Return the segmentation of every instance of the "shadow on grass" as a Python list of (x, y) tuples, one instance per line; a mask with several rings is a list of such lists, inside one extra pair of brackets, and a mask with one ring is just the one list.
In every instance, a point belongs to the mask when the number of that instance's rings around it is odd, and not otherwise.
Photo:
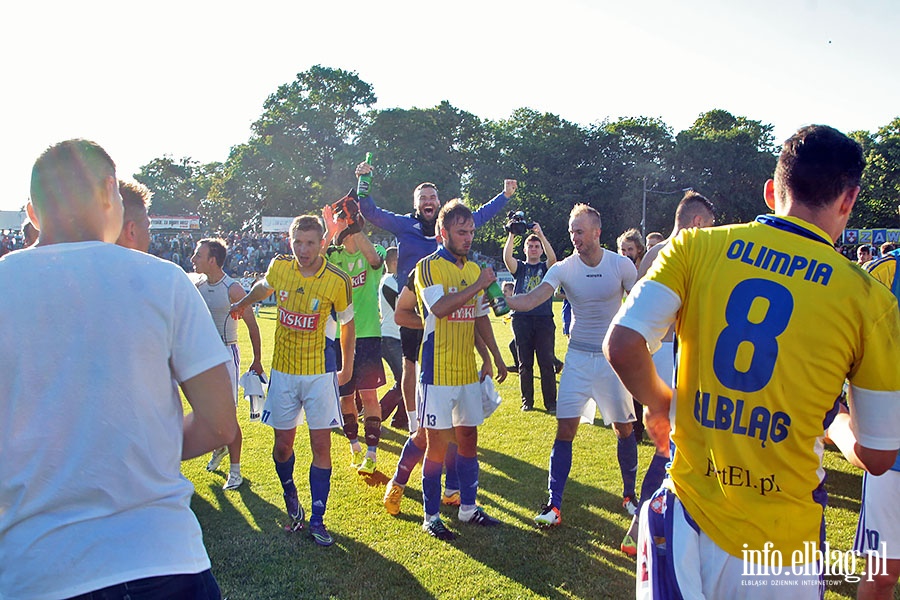
[[(254, 492), (249, 480), (245, 480), (245, 484), (235, 492), (213, 491), (220, 506), (215, 506), (200, 495), (194, 494), (192, 508), (201, 523), (213, 570), (225, 597), (231, 600), (251, 599), (256, 600), (295, 598), (371, 598), (374, 584), (382, 597), (431, 598), (411, 572), (403, 566), (384, 557), (381, 553), (345, 535), (335, 534), (335, 545), (327, 548), (317, 546), (305, 529), (294, 533), (283, 530), (286, 519), (284, 508), (268, 502)], [(230, 497), (237, 493), (256, 522), (251, 522), (235, 508)]]

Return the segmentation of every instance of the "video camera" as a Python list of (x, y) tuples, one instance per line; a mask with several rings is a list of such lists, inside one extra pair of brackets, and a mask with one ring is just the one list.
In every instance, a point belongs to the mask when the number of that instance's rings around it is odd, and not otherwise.
[(510, 211), (508, 214), (508, 220), (504, 227), (505, 231), (514, 235), (521, 236), (532, 230), (535, 224), (534, 222), (527, 222), (523, 211)]

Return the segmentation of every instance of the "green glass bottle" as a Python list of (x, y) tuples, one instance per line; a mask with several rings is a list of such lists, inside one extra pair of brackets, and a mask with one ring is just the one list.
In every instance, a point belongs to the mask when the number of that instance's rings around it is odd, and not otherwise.
[[(357, 194), (358, 200), (369, 196), (371, 189), (372, 174), (368, 173), (360, 176), (358, 180)], [(365, 162), (371, 165), (373, 156), (371, 152), (366, 153)]]

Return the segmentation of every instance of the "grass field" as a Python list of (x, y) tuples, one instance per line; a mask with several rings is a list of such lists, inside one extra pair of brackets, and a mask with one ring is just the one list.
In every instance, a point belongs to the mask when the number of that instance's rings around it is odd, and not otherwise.
[[(221, 487), (227, 474), (227, 458), (217, 473), (205, 472), (206, 456), (184, 463), (183, 471), (197, 488), (191, 504), (201, 523), (214, 572), (227, 599), (337, 598), (341, 599), (496, 598), (633, 598), (635, 561), (621, 553), (618, 547), (630, 521), (621, 507), (621, 480), (617, 464), (615, 434), (599, 420), (592, 426), (582, 426), (574, 442), (572, 471), (566, 489), (562, 526), (548, 531), (536, 530), (531, 520), (546, 497), (548, 455), (555, 432), (555, 418), (540, 410), (520, 413), (517, 375), (513, 374), (499, 387), (504, 402), (479, 430), (480, 487), (478, 501), (504, 524), (489, 530), (457, 523), (454, 509), (442, 511), (448, 526), (460, 534), (452, 543), (433, 539), (421, 530), (422, 513), (420, 468), (411, 476), (399, 517), (386, 514), (381, 499), (407, 434), (384, 425), (377, 472), (373, 477), (362, 477), (349, 467), (349, 446), (341, 433), (333, 433), (333, 474), (326, 523), (337, 541), (331, 548), (318, 548), (305, 532), (290, 534), (282, 530), (287, 517), (271, 457), (273, 430), (258, 423), (248, 423), (248, 404), (242, 399), (237, 413), (244, 433), (242, 467), (245, 483), (239, 490), (224, 492)], [(861, 475), (830, 449), (826, 457), (830, 498), (826, 516), (830, 546), (843, 551), (851, 547), (858, 512)], [(297, 465), (295, 472), (301, 503), (309, 510), (308, 469), (310, 454), (306, 428), (300, 427), (295, 446)], [(263, 342), (263, 364), (269, 373), (275, 318), (274, 308), (264, 308), (259, 318)], [(856, 586), (832, 577), (825, 598), (854, 598)], [(493, 325), (503, 356), (508, 358), (509, 327), (497, 318)], [(638, 486), (652, 454), (651, 445), (641, 444)], [(240, 326), (243, 367), (249, 365), (252, 355), (244, 327)], [(557, 356), (564, 357), (565, 338), (557, 331)]]

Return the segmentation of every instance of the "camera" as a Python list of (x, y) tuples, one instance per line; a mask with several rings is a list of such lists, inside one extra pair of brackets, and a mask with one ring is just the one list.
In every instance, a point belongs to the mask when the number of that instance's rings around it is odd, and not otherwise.
[(526, 221), (524, 212), (520, 211), (512, 212), (511, 210), (508, 214), (508, 220), (504, 227), (505, 231), (512, 234), (520, 236), (524, 235), (533, 229), (535, 223)]

